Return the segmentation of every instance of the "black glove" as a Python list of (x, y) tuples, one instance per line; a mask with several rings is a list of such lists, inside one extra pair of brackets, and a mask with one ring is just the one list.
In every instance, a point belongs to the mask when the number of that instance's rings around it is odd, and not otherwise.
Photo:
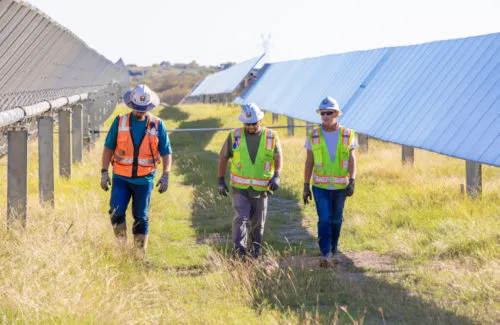
[(225, 181), (224, 177), (219, 177), (218, 179), (219, 183), (218, 187), (218, 191), (220, 195), (227, 196), (227, 194), (229, 191), (229, 190), (225, 182)]
[(169, 173), (167, 172), (165, 172), (159, 180), (156, 185), (156, 187), (159, 187), (159, 193), (164, 193), (168, 188), (168, 183)]
[(279, 184), (280, 180), (279, 172), (276, 171), (271, 179), (269, 183), (269, 189), (274, 192), (275, 191), (279, 188)]
[(345, 189), (346, 191), (346, 196), (349, 197), (353, 195), (355, 187), (355, 179), (351, 178), (349, 179), (349, 183)]
[(304, 203), (306, 206), (309, 202), (309, 200), (312, 200), (312, 196), (310, 188), (310, 184), (308, 183), (304, 183), (303, 198)]

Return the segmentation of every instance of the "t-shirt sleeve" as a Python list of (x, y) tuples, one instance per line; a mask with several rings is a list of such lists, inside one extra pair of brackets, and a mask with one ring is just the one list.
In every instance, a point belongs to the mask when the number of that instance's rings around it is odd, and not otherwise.
[(167, 132), (166, 126), (162, 119), (161, 121), (160, 119), (159, 126), (158, 134), (159, 142), (159, 149), (158, 147), (159, 152), (162, 157), (164, 156), (172, 153), (169, 138)]
[(106, 137), (104, 146), (109, 149), (113, 151), (115, 151), (118, 132), (118, 130), (119, 116), (117, 116), (110, 126), (108, 133)]
[(228, 159), (232, 157), (233, 154), (232, 149), (232, 144), (231, 133), (229, 133), (229, 134), (221, 149), (220, 154), (221, 157), (224, 157)]
[(309, 140), (309, 136), (306, 136), (305, 145), (304, 143), (304, 148), (307, 150), (312, 150), (311, 144)]
[[(353, 141), (351, 142), (350, 147), (349, 149), (351, 150), (355, 149), (359, 146), (358, 141), (358, 137), (356, 132), (353, 138)], [(354, 132), (353, 130), (352, 132)]]

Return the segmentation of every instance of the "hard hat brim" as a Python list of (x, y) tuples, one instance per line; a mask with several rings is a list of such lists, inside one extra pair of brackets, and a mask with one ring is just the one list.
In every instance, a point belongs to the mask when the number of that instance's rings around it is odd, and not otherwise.
[(318, 115), (319, 114), (323, 111), (338, 111), (339, 113), (338, 117), (339, 116), (342, 115), (342, 111), (337, 108), (330, 107), (328, 108), (317, 109), (316, 111)]
[(147, 112), (153, 109), (157, 106), (158, 106), (160, 102), (159, 98), (157, 94), (151, 91), (151, 103), (145, 106), (135, 104), (132, 100), (132, 90), (128, 90), (123, 96), (123, 101), (125, 105), (133, 110), (140, 112)]
[(264, 113), (261, 111), (260, 111), (256, 113), (256, 116), (254, 115), (249, 118), (242, 112), (239, 116), (238, 119), (243, 123), (255, 123), (259, 121), (264, 117)]

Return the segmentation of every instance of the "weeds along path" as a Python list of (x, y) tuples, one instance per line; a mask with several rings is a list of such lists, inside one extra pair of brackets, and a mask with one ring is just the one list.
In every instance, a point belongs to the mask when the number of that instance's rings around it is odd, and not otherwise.
[[(109, 192), (103, 192), (99, 186), (100, 159), (104, 140), (102, 136), (91, 151), (86, 153), (83, 163), (74, 166), (71, 180), (55, 178), (56, 203), (54, 209), (40, 207), (38, 200), (37, 142), (30, 143), (29, 188), (29, 219), (27, 229), (19, 231), (6, 227), (6, 184), (0, 182), (2, 233), (0, 240), (0, 318), (7, 324), (350, 324), (355, 322), (368, 324), (403, 324), (498, 324), (498, 242), (500, 206), (498, 172), (485, 168), (485, 199), (473, 203), (451, 194), (463, 166), (429, 156), (415, 161), (425, 161), (425, 174), (417, 168), (411, 171), (400, 167), (400, 148), (372, 141), (369, 146), (374, 152), (360, 157), (360, 178), (354, 199), (348, 202), (341, 246), (342, 258), (338, 268), (321, 269), (317, 267), (316, 226), (317, 216), (313, 205), (301, 205), (304, 134), (297, 130), (295, 138), (280, 132), (285, 158), (281, 188), (271, 199), (265, 235), (265, 259), (260, 263), (237, 264), (229, 258), (232, 211), (230, 198), (217, 195), (216, 167), (219, 150), (229, 132), (171, 133), (174, 167), (168, 192), (160, 195), (155, 189), (151, 198), (150, 238), (147, 263), (138, 262), (128, 249), (122, 250), (117, 247), (108, 216)], [(166, 120), (168, 128), (238, 126), (238, 108), (210, 105), (192, 105), (180, 108), (170, 107), (153, 112)], [(4, 157), (0, 162), (0, 170), (6, 175), (6, 161)], [(444, 176), (446, 185), (428, 182)], [(128, 109), (121, 107), (114, 114), (129, 113)], [(263, 123), (271, 125), (271, 117), (268, 113)], [(393, 256), (399, 267), (394, 271), (394, 261), (386, 256)], [(285, 117), (280, 117), (280, 125), (286, 124)], [(128, 223), (133, 219), (128, 211)]]

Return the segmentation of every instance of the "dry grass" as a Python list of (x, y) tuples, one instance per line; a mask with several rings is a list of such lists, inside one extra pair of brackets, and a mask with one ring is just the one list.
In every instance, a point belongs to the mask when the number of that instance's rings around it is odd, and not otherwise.
[[(155, 192), (152, 196), (149, 257), (146, 263), (135, 260), (130, 248), (121, 249), (116, 245), (106, 212), (109, 196), (98, 187), (102, 138), (85, 157), (84, 164), (74, 167), (72, 181), (56, 178), (56, 196), (55, 209), (39, 206), (38, 197), (36, 141), (29, 144), (29, 215), (27, 229), (6, 226), (6, 182), (0, 183), (0, 217), (3, 236), (0, 236), (0, 323), (9, 324), (323, 324), (494, 324), (500, 322), (498, 298), (500, 294), (499, 254), (500, 212), (500, 172), (498, 168), (483, 166), (483, 198), (474, 202), (460, 194), (460, 185), (465, 179), (465, 162), (417, 150), (415, 168), (402, 167), (399, 146), (375, 141), (370, 141), (370, 154), (359, 154), (359, 171), (355, 196), (347, 202), (340, 248), (353, 254), (363, 250), (389, 257), (399, 271), (387, 273), (377, 271), (376, 267), (358, 267), (354, 264), (345, 270), (319, 269), (314, 266), (318, 249), (305, 249), (297, 243), (288, 243), (279, 236), (279, 228), (297, 218), (310, 235), (315, 233), (316, 215), (314, 205), (287, 208), (290, 213), (273, 215), (268, 221), (266, 257), (262, 263), (238, 263), (228, 258), (229, 245), (224, 241), (212, 243), (203, 239), (215, 234), (225, 239), (230, 233), (231, 215), (230, 200), (215, 195), (216, 156), (228, 132), (201, 134), (172, 134), (175, 167), (168, 192), (161, 196)], [(159, 110), (158, 114), (165, 119), (169, 128), (237, 126), (237, 108), (199, 105)], [(281, 189), (277, 194), (284, 202), (300, 200), (302, 187), (304, 128), (291, 137), (280, 131), (285, 158)], [(6, 174), (6, 158), (0, 160), (0, 172)], [(305, 262), (287, 263), (292, 258)], [(271, 116), (266, 116), (265, 124), (270, 124)]]

